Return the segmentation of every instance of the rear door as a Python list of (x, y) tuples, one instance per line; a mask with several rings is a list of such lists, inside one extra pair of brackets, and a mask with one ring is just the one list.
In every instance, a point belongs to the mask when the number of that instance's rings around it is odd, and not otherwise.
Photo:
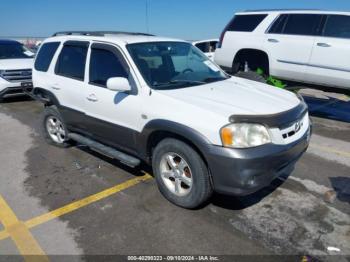
[(85, 122), (86, 120), (84, 112), (85, 102), (85, 98), (87, 90), (84, 82), (85, 78), (85, 68), (89, 42), (85, 41), (66, 41), (63, 46), (57, 60), (51, 80), (50, 86), (60, 103), (60, 110), (66, 123), (70, 129), (74, 130), (76, 129), (81, 130), (85, 130)]
[(350, 88), (350, 16), (346, 15), (327, 15), (325, 19), (324, 27), (320, 36), (316, 38), (312, 55), (307, 73), (308, 73), (308, 81), (322, 85)]
[(269, 55), (270, 61), (270, 74), (281, 78), (303, 82), (305, 78), (305, 74), (311, 55), (316, 36), (317, 33), (321, 24), (322, 15), (314, 14), (281, 14), (273, 24), (267, 33), (264, 46)]
[[(128, 64), (121, 53), (118, 48), (112, 45), (99, 43), (93, 43), (90, 50), (88, 71), (89, 79), (88, 83), (86, 87), (88, 91), (85, 102), (86, 104), (86, 112), (88, 119), (87, 128), (96, 139), (112, 146), (120, 148), (126, 151), (133, 151), (135, 148), (135, 137), (138, 132), (138, 128), (141, 117), (141, 112), (142, 102), (138, 93), (137, 87)], [(133, 91), (128, 93), (118, 92), (107, 89), (106, 85), (107, 80), (112, 77), (123, 77), (128, 79)]]

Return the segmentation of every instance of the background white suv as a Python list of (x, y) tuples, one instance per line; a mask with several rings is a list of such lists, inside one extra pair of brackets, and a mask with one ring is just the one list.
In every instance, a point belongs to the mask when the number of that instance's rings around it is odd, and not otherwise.
[(214, 60), (215, 55), (215, 51), (217, 47), (219, 40), (217, 39), (211, 39), (207, 40), (204, 40), (192, 42), (192, 44), (198, 48), (212, 60)]
[(32, 86), (32, 75), (33, 57), (34, 55), (31, 51), (24, 47), (24, 45), (16, 41), (10, 40), (0, 40), (0, 102), (7, 97), (23, 94), (23, 86)]
[(219, 45), (215, 55), (215, 61), (226, 70), (235, 73), (248, 68), (253, 71), (260, 67), (268, 74), (286, 80), (311, 84), (350, 89), (350, 13), (342, 12), (308, 11), (304, 10), (286, 11), (253, 11), (237, 13), (222, 33)]

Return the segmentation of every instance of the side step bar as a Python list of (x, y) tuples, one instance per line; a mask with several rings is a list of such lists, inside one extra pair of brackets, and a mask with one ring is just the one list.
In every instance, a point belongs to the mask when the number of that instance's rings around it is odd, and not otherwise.
[(127, 165), (131, 167), (135, 167), (139, 165), (141, 162), (140, 160), (136, 158), (116, 150), (115, 149), (105, 145), (83, 136), (75, 133), (69, 133), (68, 136), (71, 139), (77, 142), (87, 146), (91, 149), (97, 152), (107, 156), (113, 159), (116, 159)]

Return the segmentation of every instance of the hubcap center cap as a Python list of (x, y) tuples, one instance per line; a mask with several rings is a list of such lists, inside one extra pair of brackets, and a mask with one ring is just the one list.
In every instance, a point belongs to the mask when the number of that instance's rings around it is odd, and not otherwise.
[(175, 178), (180, 178), (181, 176), (181, 171), (179, 169), (175, 169), (174, 176), (175, 174)]

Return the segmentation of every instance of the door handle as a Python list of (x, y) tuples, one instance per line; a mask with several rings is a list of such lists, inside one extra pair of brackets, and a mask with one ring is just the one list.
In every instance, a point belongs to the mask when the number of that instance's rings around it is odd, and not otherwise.
[(279, 43), (279, 40), (275, 39), (268, 39), (268, 42), (275, 43)]
[(86, 99), (91, 102), (95, 102), (99, 100), (98, 99), (95, 94), (90, 94)]
[(56, 83), (52, 85), (51, 88), (55, 90), (59, 90), (62, 89), (58, 86), (60, 85)]
[(331, 47), (331, 45), (326, 43), (317, 43), (317, 46), (322, 47)]

